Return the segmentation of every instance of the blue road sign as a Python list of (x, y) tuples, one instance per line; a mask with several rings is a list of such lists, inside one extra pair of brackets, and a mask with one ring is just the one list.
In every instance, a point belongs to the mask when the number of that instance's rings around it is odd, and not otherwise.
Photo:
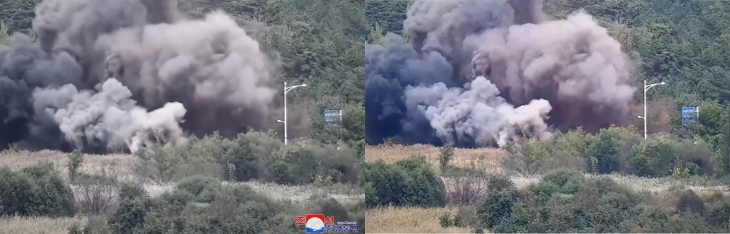
[(324, 117), (325, 127), (333, 127), (338, 125), (341, 119), (341, 111), (339, 110), (331, 110), (329, 109), (324, 111)]
[(698, 116), (698, 108), (694, 106), (683, 106), (682, 109), (681, 116), (682, 124), (685, 124), (694, 122)]

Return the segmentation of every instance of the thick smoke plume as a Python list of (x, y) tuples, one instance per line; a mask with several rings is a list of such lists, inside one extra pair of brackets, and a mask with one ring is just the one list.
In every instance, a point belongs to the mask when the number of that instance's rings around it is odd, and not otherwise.
[(272, 66), (256, 42), (224, 12), (213, 12), (199, 20), (184, 19), (177, 9), (177, 1), (170, 0), (44, 0), (37, 8), (33, 26), (38, 38), (38, 44), (31, 43), (29, 37), (19, 34), (14, 36), (15, 41), (10, 48), (0, 48), (0, 117), (3, 121), (0, 125), (0, 145), (5, 147), (14, 142), (24, 141), (33, 147), (68, 150), (72, 149), (99, 152), (115, 149), (137, 151), (151, 144), (175, 144), (183, 142), (188, 134), (200, 135), (218, 130), (224, 137), (251, 130), (267, 128), (269, 124), (269, 106), (277, 91), (269, 86)]
[(433, 1), (424, 0), (413, 3), (403, 26), (410, 38), (410, 45), (394, 34), (385, 35), (385, 46), (366, 45), (366, 105), (367, 143), (376, 144), (389, 137), (398, 137), (407, 143), (452, 144), (464, 147), (487, 145), (505, 146), (523, 139), (544, 139), (549, 137), (552, 129), (565, 130), (582, 127), (591, 133), (614, 124), (620, 125), (630, 106), (634, 89), (630, 86), (631, 68), (618, 42), (614, 39), (585, 12), (577, 12), (563, 20), (549, 21), (542, 11), (542, 2), (535, 0), (485, 0)]

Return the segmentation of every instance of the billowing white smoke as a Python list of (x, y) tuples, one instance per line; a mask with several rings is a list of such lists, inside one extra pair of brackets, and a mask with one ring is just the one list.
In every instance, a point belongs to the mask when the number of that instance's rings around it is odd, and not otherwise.
[(455, 144), (460, 141), (495, 142), (501, 147), (507, 146), (511, 142), (519, 141), (523, 138), (541, 140), (550, 137), (546, 124), (543, 120), (551, 110), (551, 106), (547, 101), (542, 99), (534, 100), (528, 104), (516, 108), (500, 97), (497, 87), (484, 77), (479, 76), (471, 83), (466, 84), (464, 88), (447, 88), (444, 83), (438, 83), (428, 87), (423, 86), (413, 87), (409, 86), (405, 89), (406, 103), (408, 107), (415, 107), (423, 113), (429, 121), (437, 136), (445, 142)]
[[(251, 118), (251, 122), (261, 122), (261, 117), (268, 113), (269, 105), (277, 91), (268, 86), (271, 66), (267, 57), (260, 48), (259, 43), (247, 35), (245, 30), (239, 27), (231, 17), (222, 11), (214, 11), (201, 20), (185, 20), (172, 24), (147, 25), (142, 28), (122, 29), (111, 34), (101, 36), (96, 45), (97, 50), (109, 51), (104, 76), (117, 78), (141, 96), (147, 106), (159, 106), (169, 101), (170, 96), (185, 96), (185, 104), (201, 117), (190, 120), (198, 122), (194, 125), (204, 128), (210, 125), (218, 126), (224, 124), (229, 126), (234, 123), (211, 123), (224, 116), (209, 116), (205, 113), (217, 111), (233, 112), (241, 120)], [(222, 129), (211, 127), (204, 132)], [(199, 131), (195, 126), (191, 131)], [(239, 113), (245, 110), (246, 114)]]
[[(573, 123), (572, 127), (586, 125), (601, 120), (617, 123), (628, 110), (635, 88), (629, 85), (631, 67), (621, 50), (621, 44), (609, 36), (607, 30), (596, 23), (591, 16), (582, 11), (571, 15), (565, 20), (551, 21), (538, 24), (517, 25), (504, 28), (489, 30), (479, 36), (480, 46), (476, 51), (472, 61), (474, 76), (485, 76), (501, 90), (509, 90), (508, 99), (513, 103), (526, 103), (541, 96), (549, 96), (551, 102), (558, 103), (564, 108), (559, 117)], [(600, 121), (601, 126), (607, 124)]]
[(161, 108), (150, 112), (139, 106), (131, 99), (132, 93), (116, 79), (109, 79), (100, 85), (98, 92), (87, 90), (79, 90), (73, 85), (69, 84), (56, 89), (36, 89), (33, 93), (35, 109), (43, 109), (59, 123), (59, 127), (68, 141), (73, 143), (77, 148), (82, 149), (88, 145), (94, 145), (98, 142), (106, 142), (106, 146), (111, 149), (127, 148), (133, 153), (147, 146), (154, 144), (172, 145), (184, 142), (183, 132), (179, 125), (186, 111), (182, 104), (175, 102), (167, 103)]

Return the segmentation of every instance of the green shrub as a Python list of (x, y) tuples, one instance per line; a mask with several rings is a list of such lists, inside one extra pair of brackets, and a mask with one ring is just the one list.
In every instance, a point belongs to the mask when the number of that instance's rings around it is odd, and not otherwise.
[(596, 158), (597, 162), (595, 173), (607, 174), (616, 171), (620, 171), (621, 167), (621, 163), (620, 159), (621, 155), (620, 149), (621, 145), (621, 139), (617, 132), (604, 129), (598, 136), (595, 142), (590, 146), (589, 151), (591, 156)]
[(686, 189), (680, 192), (678, 201), (675, 207), (676, 210), (683, 213), (690, 213), (705, 214), (705, 204), (704, 200), (697, 195), (694, 191)]
[(544, 141), (533, 141), (527, 142), (516, 152), (509, 157), (505, 163), (507, 167), (520, 172), (532, 174), (533, 173), (543, 173), (557, 169), (566, 168), (574, 170), (586, 171), (590, 169), (590, 146), (595, 140), (595, 136), (585, 133), (582, 129), (578, 129), (565, 133), (557, 132), (550, 140)]
[(187, 178), (186, 178), (179, 182), (176, 187), (176, 191), (182, 192), (186, 192), (193, 196), (195, 202), (207, 203), (212, 201), (215, 197), (221, 186), (221, 182), (213, 178), (199, 175)]
[[(717, 192), (707, 199), (706, 204), (706, 210), (707, 222), (713, 227), (719, 227), (714, 229), (718, 232), (727, 231), (730, 227), (730, 208), (730, 196)], [(725, 229), (720, 227), (728, 227)]]
[(258, 155), (252, 141), (244, 135), (233, 141), (227, 142), (228, 145), (222, 160), (226, 162), (227, 168), (231, 168), (233, 170), (228, 170), (229, 180), (234, 180), (247, 181), (258, 177), (259, 172), (258, 170), (259, 166)]
[(440, 149), (439, 162), (440, 169), (442, 173), (443, 174), (444, 174), (448, 171), (450, 162), (454, 154), (454, 149), (451, 144), (446, 144), (445, 146)]
[(444, 213), (446, 214), (441, 215), (439, 219), (439, 223), (442, 228), (447, 228), (453, 226), (454, 224), (448, 213)]
[(412, 158), (399, 161), (394, 164), (386, 164), (382, 162), (372, 163), (366, 164), (365, 174), (366, 182), (372, 185), (372, 190), (377, 199), (371, 199), (371, 202), (375, 202), (379, 205), (410, 206), (418, 206), (429, 207), (444, 206), (446, 201), (443, 181), (440, 179), (423, 158)]
[(69, 180), (73, 182), (75, 179), (78, 172), (78, 170), (81, 166), (83, 162), (83, 154), (79, 151), (74, 151), (73, 153), (68, 155), (68, 157), (69, 161), (67, 165)]
[(375, 190), (372, 184), (373, 183), (366, 183), (365, 188), (365, 201), (368, 207), (374, 207), (378, 205), (378, 198)]
[[(730, 213), (730, 196), (720, 193), (703, 198), (689, 190), (669, 191), (666, 195), (678, 197), (671, 207), (662, 207), (652, 196), (638, 194), (631, 189), (621, 185), (608, 178), (585, 178), (578, 172), (563, 170), (548, 174), (538, 183), (519, 190), (503, 179), (495, 179), (487, 199), (477, 210), (480, 223), (495, 232), (606, 232), (728, 232), (728, 225), (727, 213)], [(655, 199), (668, 199), (663, 197)]]
[(244, 134), (240, 134), (234, 139), (224, 139), (216, 134), (199, 139), (194, 138), (187, 143), (180, 146), (159, 149), (155, 157), (142, 162), (137, 170), (140, 175), (156, 180), (173, 181), (196, 175), (203, 175), (231, 181), (242, 181), (257, 180), (292, 185), (308, 184), (316, 182), (323, 184), (344, 183), (363, 185), (362, 177), (361, 160), (358, 156), (358, 152), (344, 145), (340, 146), (330, 145), (310, 140), (300, 140), (286, 146), (271, 132), (258, 132), (252, 131)]
[(675, 171), (680, 170), (678, 176), (682, 178), (694, 176), (718, 176), (722, 174), (721, 150), (713, 150), (712, 145), (700, 140), (692, 140), (680, 139), (670, 136), (662, 136), (644, 140), (630, 128), (610, 127), (595, 135), (587, 134), (580, 129), (570, 131), (566, 133), (557, 133), (550, 140), (527, 142), (512, 152), (505, 162), (506, 168), (525, 173), (544, 173), (559, 169), (567, 169), (593, 173), (605, 174), (619, 172), (641, 176), (656, 177), (675, 175)]
[(132, 183), (122, 183), (119, 187), (119, 199), (124, 200), (132, 200), (136, 198), (145, 198), (147, 197), (147, 193), (142, 186), (143, 185)]
[(73, 223), (68, 229), (68, 234), (84, 234), (83, 229), (79, 223)]
[(70, 187), (53, 168), (53, 164), (40, 164), (27, 167), (18, 172), (11, 171), (8, 167), (0, 169), (0, 213), (4, 215), (23, 215), (34, 216), (38, 215), (47, 216), (73, 216), (76, 212), (74, 194)]
[(506, 182), (503, 177), (495, 177), (489, 180), (489, 193), (483, 204), (478, 208), (477, 213), (482, 224), (486, 227), (492, 229), (505, 222), (508, 222), (511, 216), (512, 208), (519, 200), (520, 196), (514, 188), (514, 184), (507, 179)]
[(148, 213), (148, 205), (146, 199), (135, 199), (131, 200), (122, 200), (118, 208), (107, 220), (111, 233), (119, 234), (124, 233), (144, 233), (145, 221), (145, 217)]

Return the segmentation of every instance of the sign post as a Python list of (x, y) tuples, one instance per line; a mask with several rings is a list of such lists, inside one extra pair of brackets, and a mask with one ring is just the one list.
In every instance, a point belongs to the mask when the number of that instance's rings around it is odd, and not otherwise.
[(694, 106), (683, 106), (682, 109), (681, 116), (682, 124), (688, 124), (694, 122), (699, 116), (699, 108)]
[(324, 123), (326, 128), (334, 127), (339, 125), (339, 124), (342, 120), (342, 111), (340, 110), (328, 109), (324, 111)]

